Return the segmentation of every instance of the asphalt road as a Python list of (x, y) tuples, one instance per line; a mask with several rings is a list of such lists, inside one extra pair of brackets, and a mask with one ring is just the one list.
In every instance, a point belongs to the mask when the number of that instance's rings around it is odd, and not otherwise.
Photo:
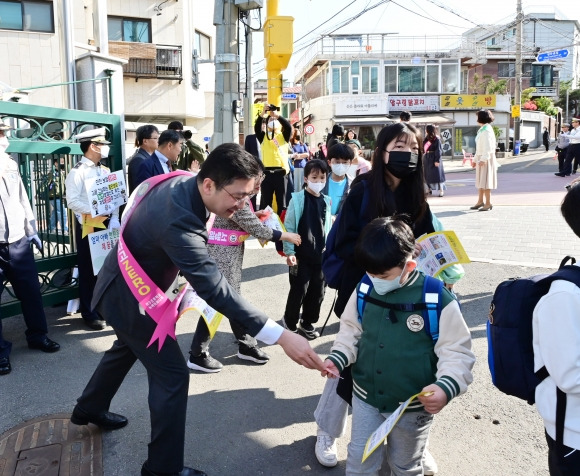
[[(267, 348), (272, 360), (265, 367), (243, 362), (236, 358), (237, 349), (227, 323), (223, 322), (212, 344), (212, 354), (226, 365), (221, 373), (208, 375), (191, 372), (190, 378), (186, 441), (186, 464), (204, 470), (211, 476), (343, 475), (348, 436), (339, 441), (339, 465), (332, 469), (322, 468), (314, 457), (315, 427), (312, 414), (325, 381), (317, 373), (298, 366), (289, 360), (278, 346)], [(547, 475), (547, 456), (541, 420), (533, 408), (522, 401), (504, 395), (492, 387), (486, 360), (485, 324), (493, 291), (499, 282), (510, 277), (537, 274), (555, 260), (545, 260), (541, 249), (527, 249), (524, 258), (514, 251), (510, 260), (477, 255), (494, 237), (486, 236), (479, 242), (466, 237), (468, 253), (478, 260), (466, 266), (466, 276), (456, 287), (466, 320), (471, 330), (477, 359), (474, 382), (466, 394), (454, 400), (436, 417), (431, 436), (431, 451), (439, 465), (439, 475), (447, 476)], [(47, 309), (51, 337), (63, 345), (60, 352), (48, 355), (26, 349), (23, 320), (18, 316), (3, 320), (4, 335), (15, 344), (11, 355), (13, 373), (0, 377), (0, 433), (37, 416), (70, 412), (103, 353), (114, 341), (111, 328), (98, 332), (85, 330), (78, 316), (67, 316), (65, 306)], [(126, 415), (131, 423), (123, 429), (104, 434), (104, 467), (106, 476), (138, 475), (146, 454), (150, 428), (147, 404), (147, 378), (143, 367), (136, 363), (114, 400), (110, 410)], [(246, 254), (241, 294), (278, 321), (282, 316), (288, 290), (287, 267), (271, 248), (262, 249), (250, 240)], [(474, 190), (465, 186), (450, 187), (446, 197), (430, 199), (433, 208), (448, 229), (455, 228), (462, 236), (483, 220), (482, 213), (466, 213), (463, 201), (473, 197)], [(552, 180), (549, 162), (527, 153), (537, 171), (508, 171), (508, 167), (525, 167), (526, 161), (503, 166), (503, 173), (544, 174), (544, 181)], [(187, 315), (178, 322), (178, 340), (186, 356), (197, 318)], [(311, 344), (322, 357), (328, 353), (339, 321), (332, 316), (325, 335)], [(520, 225), (503, 237), (504, 241), (533, 238), (533, 231)], [(530, 207), (523, 204), (495, 206), (486, 216), (489, 220), (504, 207), (516, 216)], [(550, 196), (550, 202), (544, 206), (546, 220), (557, 220), (557, 198)], [(559, 256), (577, 238), (566, 235), (552, 251)], [(323, 305), (321, 322), (325, 319), (334, 294), (329, 289)], [(505, 218), (482, 229), (504, 229)], [(500, 177), (500, 186), (507, 187), (507, 182)]]

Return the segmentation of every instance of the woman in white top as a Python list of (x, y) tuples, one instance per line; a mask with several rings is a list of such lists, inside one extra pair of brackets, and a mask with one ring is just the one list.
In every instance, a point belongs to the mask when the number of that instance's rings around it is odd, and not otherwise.
[(474, 158), (473, 167), (476, 168), (476, 176), (475, 185), (478, 190), (478, 200), (476, 205), (470, 208), (474, 210), (487, 211), (492, 210), (491, 198), (491, 190), (497, 188), (497, 162), (495, 154), (496, 146), (496, 138), (491, 124), (494, 120), (493, 114), (488, 110), (481, 110), (477, 112), (477, 122), (481, 126), (476, 136), (476, 150)]

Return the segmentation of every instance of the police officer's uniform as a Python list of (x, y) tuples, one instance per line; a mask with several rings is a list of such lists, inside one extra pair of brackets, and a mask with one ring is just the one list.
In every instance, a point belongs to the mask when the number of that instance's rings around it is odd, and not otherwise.
[[(86, 185), (87, 181), (110, 173), (110, 169), (100, 163), (96, 164), (84, 155), (69, 172), (66, 179), (66, 196), (68, 208), (73, 211), (75, 219), (79, 292), (81, 314), (88, 326), (94, 329), (102, 329), (104, 325), (97, 313), (91, 309), (91, 303), (93, 291), (97, 279), (93, 272), (88, 236), (82, 237), (82, 223), (84, 215), (91, 215), (91, 204), (88, 198)], [(102, 130), (98, 129), (92, 131), (88, 131), (76, 137), (81, 142), (89, 141), (99, 145), (106, 145), (110, 144), (104, 137)], [(119, 222), (118, 216), (119, 212), (118, 207), (104, 224), (118, 226)]]
[[(47, 323), (42, 300), (34, 255), (29, 245), (33, 239), (40, 250), (43, 244), (37, 234), (36, 221), (31, 208), (25, 188), (20, 177), (17, 163), (4, 153), (0, 151), (0, 296), (4, 289), (4, 282), (9, 281), (16, 297), (20, 300), (26, 327), (26, 339), (30, 348), (51, 352), (58, 351), (61, 346), (47, 338)], [(9, 356), (12, 345), (9, 341), (4, 340), (2, 334), (2, 321), (0, 317), (0, 375), (8, 374), (11, 370)]]

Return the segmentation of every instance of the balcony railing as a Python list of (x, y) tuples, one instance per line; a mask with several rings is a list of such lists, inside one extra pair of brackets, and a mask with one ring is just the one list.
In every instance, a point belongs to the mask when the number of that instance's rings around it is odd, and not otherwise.
[(425, 36), (407, 37), (385, 34), (346, 34), (344, 35), (331, 35), (322, 37), (296, 62), (295, 71), (302, 75), (319, 60), (343, 59), (347, 60), (360, 59), (373, 59), (385, 57), (392, 59), (409, 59), (415, 57), (430, 59), (448, 58), (455, 59), (468, 57), (473, 58), (485, 57), (485, 49), (476, 42), (463, 36)]
[(183, 78), (182, 75), (182, 46), (157, 45), (156, 58), (156, 62), (155, 64), (158, 78), (163, 79), (176, 79), (181, 82)]

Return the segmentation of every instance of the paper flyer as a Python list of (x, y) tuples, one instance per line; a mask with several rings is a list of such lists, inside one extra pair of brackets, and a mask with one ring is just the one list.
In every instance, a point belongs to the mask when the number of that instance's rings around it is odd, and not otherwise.
[(114, 228), (112, 229), (107, 229), (88, 234), (88, 238), (94, 275), (96, 276), (100, 270), (107, 256), (119, 239), (120, 229), (118, 228)]
[(109, 174), (96, 177), (86, 181), (87, 196), (91, 207), (91, 214), (93, 217), (101, 215), (107, 215), (120, 206), (127, 202), (127, 189), (122, 171), (117, 171)]
[(432, 394), (434, 392), (422, 392), (412, 396), (400, 405), (371, 435), (367, 441), (363, 454), (362, 461), (363, 462), (383, 443), (409, 405), (414, 399), (420, 396)]
[(428, 276), (435, 276), (448, 267), (455, 264), (470, 262), (469, 258), (462, 245), (456, 235), (454, 231), (441, 231), (424, 235), (418, 238), (417, 242), (422, 246), (421, 254), (417, 257), (418, 269)]
[(195, 291), (188, 283), (187, 288), (179, 306), (179, 318), (186, 312), (192, 310), (200, 314), (206, 322), (210, 333), (210, 337), (213, 338), (224, 316), (224, 315), (218, 312), (208, 305)]
[[(284, 225), (280, 219), (280, 218), (273, 210), (269, 205), (263, 211), (267, 213), (266, 217), (259, 218), (263, 224), (272, 229), (277, 230), (282, 232), (286, 232)], [(263, 248), (266, 245), (267, 241), (263, 240), (259, 240), (259, 241)]]

